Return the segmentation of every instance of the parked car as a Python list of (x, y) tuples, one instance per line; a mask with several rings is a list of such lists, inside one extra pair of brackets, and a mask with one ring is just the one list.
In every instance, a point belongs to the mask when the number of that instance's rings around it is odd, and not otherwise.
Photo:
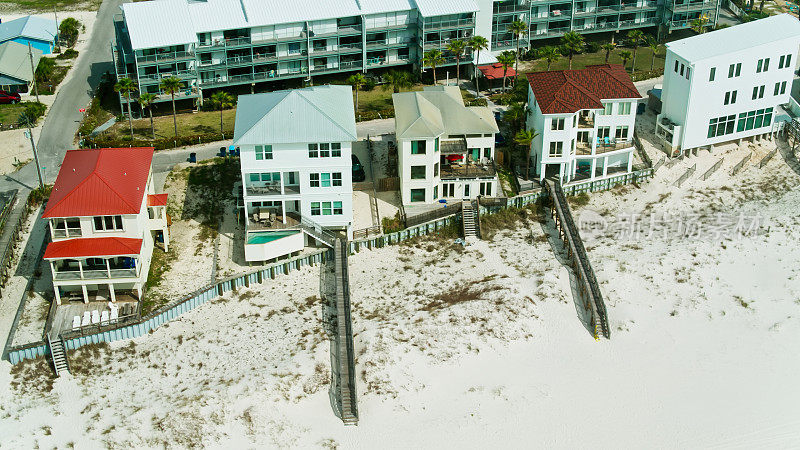
[(22, 97), (17, 93), (11, 93), (4, 91), (0, 91), (0, 104), (15, 104), (20, 102)]
[(351, 154), (352, 167), (352, 182), (360, 182), (365, 181), (366, 177), (364, 169), (360, 161), (356, 155)]

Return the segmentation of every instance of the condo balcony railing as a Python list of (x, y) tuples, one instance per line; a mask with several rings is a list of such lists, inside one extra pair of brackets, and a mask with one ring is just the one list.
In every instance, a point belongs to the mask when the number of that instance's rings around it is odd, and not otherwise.
[(138, 64), (153, 62), (160, 62), (164, 61), (173, 60), (194, 59), (196, 53), (189, 51), (178, 51), (174, 52), (167, 52), (152, 54), (153, 55), (136, 56), (136, 60)]
[(159, 82), (162, 78), (176, 77), (182, 79), (192, 79), (196, 78), (196, 73), (193, 71), (180, 71), (176, 72), (169, 72), (153, 74), (140, 74), (139, 79), (140, 83)]
[(704, 2), (689, 2), (681, 4), (672, 4), (667, 6), (666, 8), (673, 11), (682, 11), (702, 9), (707, 9), (716, 8), (718, 2), (714, 1), (706, 1)]
[(522, 13), (529, 12), (531, 6), (529, 2), (524, 1), (511, 5), (499, 5), (495, 7), (495, 14), (516, 13)]
[(94, 270), (74, 270), (56, 271), (54, 274), (54, 280), (67, 280), (90, 279), (102, 279), (125, 278), (132, 278), (137, 277), (137, 268), (126, 268), (124, 269), (112, 269), (108, 270), (104, 269)]
[(248, 45), (252, 43), (251, 37), (237, 37), (239, 38), (216, 39), (211, 40), (207, 41), (203, 41), (198, 44), (198, 47), (202, 48), (213, 47), (231, 47), (244, 45)]
[(450, 20), (431, 22), (423, 22), (423, 27), (425, 31), (431, 31), (441, 29), (472, 27), (475, 25), (474, 19), (463, 19), (461, 20)]
[[(607, 144), (604, 140), (601, 144), (599, 141), (595, 146), (595, 155), (597, 155), (614, 151), (633, 147), (634, 145), (632, 140), (610, 140)], [(591, 155), (591, 142), (576, 142), (576, 154), (582, 156)]]
[(440, 169), (441, 173), (440, 175), (441, 179), (466, 178), (477, 178), (492, 177), (496, 175), (496, 169), (494, 161), (488, 160), (490, 161), (478, 162), (474, 162), (467, 164), (452, 164), (442, 165)]

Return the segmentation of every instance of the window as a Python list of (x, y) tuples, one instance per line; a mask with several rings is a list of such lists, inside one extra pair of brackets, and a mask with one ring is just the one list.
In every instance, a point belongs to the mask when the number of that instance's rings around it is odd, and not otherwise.
[(410, 192), (410, 200), (412, 203), (417, 202), (424, 202), (425, 200), (425, 189), (411, 189)]
[(336, 215), (342, 215), (343, 213), (342, 201), (336, 201), (334, 202), (333, 203), (333, 214)]
[(288, 46), (288, 51), (289, 55), (300, 54), (301, 50), (300, 49), (300, 43), (289, 43)]
[(492, 182), (481, 182), (479, 188), (481, 197), (482, 196), (491, 196), (492, 194)]
[(434, 151), (437, 152), (439, 151), (439, 139), (438, 136), (435, 140), (435, 142)]
[(737, 92), (738, 91), (730, 91), (725, 93), (724, 105), (733, 104), (736, 102)]
[(444, 183), (443, 186), (443, 197), (455, 197), (455, 183)]
[(675, 73), (678, 73), (679, 67), (679, 63), (676, 59), (675, 61), (674, 68)]
[(686, 69), (686, 74), (685, 76), (687, 80), (690, 79), (691, 75), (691, 69), (692, 68), (688, 67)]
[(334, 157), (341, 157), (341, 143), (331, 143), (331, 156)]
[(752, 99), (754, 100), (763, 98), (765, 86), (763, 85), (761, 86), (756, 86), (753, 88)]
[(422, 165), (418, 165), (420, 166), (411, 166), (411, 171), (410, 173), (411, 179), (425, 179), (426, 175), (426, 166)]
[(716, 68), (714, 67), (713, 66), (710, 70), (709, 78), (709, 82), (713, 82), (715, 78), (715, 74)]
[(311, 212), (312, 216), (317, 216), (321, 215), (321, 211), (320, 202), (312, 202), (311, 205)]
[(438, 186), (434, 186), (433, 189), (433, 198), (434, 200), (438, 199)]
[(549, 156), (552, 157), (558, 157), (562, 156), (563, 148), (563, 142), (550, 142), (550, 147)]
[(318, 173), (311, 173), (310, 176), (310, 187), (320, 187), (320, 174)]
[(411, 154), (425, 154), (426, 152), (426, 141), (424, 140), (416, 140), (411, 142)]
[(745, 113), (740, 113), (736, 129), (738, 131), (745, 131), (763, 127), (770, 126), (772, 119), (773, 108), (767, 108), (747, 112)]
[(565, 119), (563, 118), (554, 118), (552, 119), (551, 120), (551, 130), (564, 130), (565, 124)]
[(725, 116), (717, 118), (710, 119), (708, 133), (707, 137), (710, 138), (732, 133), (734, 130), (735, 121), (736, 117), (735, 115)]
[(333, 186), (337, 187), (341, 187), (342, 185), (342, 174), (340, 173), (332, 173), (332, 182)]
[(627, 140), (629, 127), (627, 126), (617, 126), (615, 130), (615, 138), (618, 139), (623, 140)]
[(319, 146), (319, 156), (322, 157), (330, 157), (330, 144), (328, 143), (320, 143)]
[(434, 169), (433, 176), (435, 177), (439, 176), (439, 164), (438, 162), (434, 164)]
[(322, 215), (331, 215), (333, 211), (332, 210), (332, 203), (330, 202), (321, 202)]
[(309, 158), (317, 158), (319, 155), (318, 148), (319, 150), (319, 145), (315, 143), (311, 144), (308, 144)]
[(321, 173), (320, 176), (320, 187), (330, 187), (331, 185), (331, 174), (329, 173)]
[(96, 216), (93, 218), (94, 226), (94, 231), (106, 231), (123, 230), (122, 215), (116, 215), (114, 216)]
[(790, 67), (791, 61), (791, 54), (786, 54), (788, 55), (781, 56), (779, 60), (779, 69), (786, 68)]
[(740, 76), (741, 70), (741, 63), (737, 63), (735, 64), (731, 64), (729, 67), (728, 78), (731, 78)]
[(598, 127), (598, 138), (601, 139), (610, 137), (610, 127), (608, 126), (600, 126), (602, 127)]
[(766, 59), (759, 59), (757, 63), (757, 66), (756, 73), (766, 72), (768, 70), (769, 66), (769, 58), (764, 58)]
[(270, 145), (255, 145), (255, 152), (256, 160), (269, 160), (273, 159), (272, 146)]
[(601, 113), (601, 115), (611, 115), (613, 112), (613, 103), (604, 103), (603, 106), (604, 106), (604, 110)]
[(618, 114), (621, 115), (629, 115), (631, 110), (631, 104), (630, 102), (626, 102), (624, 103), (620, 103), (619, 106)]
[(685, 67), (685, 66), (682, 62), (680, 66), (680, 70), (679, 74), (682, 76), (684, 75)]

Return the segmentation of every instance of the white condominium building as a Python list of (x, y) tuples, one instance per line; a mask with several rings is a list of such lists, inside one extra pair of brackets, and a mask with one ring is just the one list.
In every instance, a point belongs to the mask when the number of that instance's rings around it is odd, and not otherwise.
[(665, 71), (662, 94), (662, 109), (657, 118), (656, 134), (663, 139), (666, 152), (675, 155), (694, 149), (709, 147), (719, 143), (770, 133), (774, 126), (774, 119), (778, 106), (788, 102), (797, 61), (797, 54), (800, 43), (800, 21), (787, 14), (782, 14), (668, 43), (665, 64)]

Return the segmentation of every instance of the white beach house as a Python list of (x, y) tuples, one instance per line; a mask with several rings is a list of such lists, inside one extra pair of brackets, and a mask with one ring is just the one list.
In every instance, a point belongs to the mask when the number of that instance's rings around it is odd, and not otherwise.
[(431, 204), (442, 200), (453, 200), (472, 199), (478, 196), (497, 196), (499, 186), (495, 165), (495, 135), (499, 130), (491, 110), (486, 107), (465, 107), (459, 88), (455, 86), (430, 86), (421, 91), (393, 94), (401, 196), (403, 205)]
[(634, 153), (633, 137), (637, 106), (641, 96), (633, 84), (630, 77), (621, 65), (606, 64), (591, 66), (578, 70), (565, 70), (529, 73), (527, 77), (529, 82), (527, 128), (535, 130), (540, 134), (531, 143), (530, 160), (531, 175), (542, 181), (545, 177), (557, 176), (564, 182), (586, 179), (592, 180), (631, 171)]
[(303, 221), (331, 229), (345, 231), (349, 238), (352, 233), (352, 142), (357, 139), (356, 134), (352, 90), (349, 86), (318, 86), (308, 88), (240, 96), (237, 107), (234, 144), (240, 148), (245, 222), (246, 226), (245, 255), (247, 261), (264, 261), (302, 250), (310, 237), (300, 230)]
[(797, 60), (796, 56), (800, 45), (800, 21), (787, 14), (774, 16), (668, 43), (665, 59), (665, 73), (661, 97), (662, 109), (657, 118), (656, 133), (662, 139), (667, 152), (674, 155), (700, 148), (710, 148), (715, 144), (771, 133), (774, 125), (774, 117), (779, 105), (788, 103)]
[(165, 251), (169, 244), (166, 208), (167, 194), (155, 194), (152, 179), (151, 163), (154, 148), (105, 148), (67, 151), (43, 216), (48, 221), (52, 242), (48, 244), (44, 256), (51, 268), (56, 303), (60, 304), (64, 295), (78, 294), (84, 302), (89, 302), (90, 296), (113, 301), (121, 294), (141, 299), (142, 289), (147, 279), (156, 233), (163, 239)]

